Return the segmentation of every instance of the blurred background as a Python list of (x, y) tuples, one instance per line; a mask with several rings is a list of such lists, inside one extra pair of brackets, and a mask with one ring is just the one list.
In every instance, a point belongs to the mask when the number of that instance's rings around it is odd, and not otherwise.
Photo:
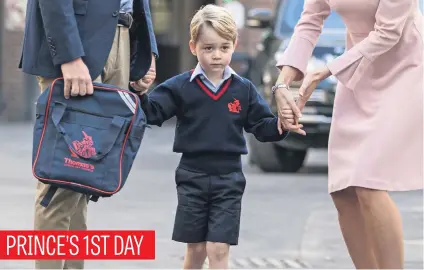
[[(231, 268), (353, 268), (338, 227), (337, 214), (327, 192), (327, 144), (337, 81), (331, 76), (319, 85), (305, 108), (302, 122), (308, 135), (304, 137), (291, 134), (286, 140), (276, 143), (261, 143), (247, 133), (249, 153), (243, 160), (245, 173), (248, 182), (243, 204), (240, 246), (234, 248), (231, 254)], [(302, 11), (304, 0), (151, 0), (151, 10), (160, 56), (157, 62), (157, 83), (194, 67), (197, 62), (188, 49), (190, 19), (195, 11), (205, 4), (213, 3), (224, 6), (232, 12), (239, 28), (239, 43), (231, 64), (239, 74), (248, 78), (256, 85), (258, 90), (275, 112), (276, 108), (270, 91), (279, 73), (274, 65), (286, 48)], [(20, 59), (26, 6), (26, 0), (0, 0), (0, 189), (3, 193), (0, 197), (0, 229), (32, 229), (33, 201), (36, 182), (31, 172), (32, 130), (34, 104), (39, 93), (35, 78), (24, 74), (17, 68)], [(180, 156), (172, 152), (175, 121), (170, 121), (161, 128), (155, 127), (147, 132), (128, 182), (122, 192), (110, 199), (101, 200), (89, 207), (89, 229), (153, 229), (157, 231), (157, 260), (153, 262), (88, 262), (88, 268), (179, 268), (184, 247), (170, 241), (176, 202), (174, 175)], [(406, 258), (406, 268), (423, 269), (423, 192), (411, 192), (406, 194), (393, 194), (404, 219)], [(308, 64), (308, 70), (316, 69), (343, 53), (346, 29), (340, 17), (332, 13), (325, 23), (322, 34)], [(32, 268), (31, 261), (0, 261), (0, 268)], [(293, 84), (293, 95), (297, 95), (299, 84)], [(424, 0), (419, 0), (421, 9)], [(110, 212), (115, 218), (110, 219)]]

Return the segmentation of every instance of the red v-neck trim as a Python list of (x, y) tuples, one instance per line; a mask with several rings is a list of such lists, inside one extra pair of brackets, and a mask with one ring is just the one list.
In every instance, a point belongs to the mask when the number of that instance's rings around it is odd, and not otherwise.
[(195, 79), (197, 83), (204, 92), (215, 101), (219, 99), (227, 90), (228, 89), (231, 82), (231, 78), (227, 79), (224, 84), (220, 87), (216, 93), (214, 92), (205, 85), (200, 79), (196, 77), (196, 79)]
[[(231, 77), (225, 81), (225, 83), (215, 92), (213, 91), (202, 82), (202, 80), (197, 77), (195, 79), (196, 82), (205, 93), (214, 100), (216, 101), (217, 100), (226, 92), (229, 87), (232, 80), (232, 78)], [(193, 74), (194, 70), (193, 68), (191, 71), (190, 69), (190, 74)]]

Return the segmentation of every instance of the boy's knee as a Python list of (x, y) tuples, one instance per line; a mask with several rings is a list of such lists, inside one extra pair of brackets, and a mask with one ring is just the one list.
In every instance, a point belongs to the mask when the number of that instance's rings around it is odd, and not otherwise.
[(206, 256), (206, 243), (204, 242), (200, 243), (191, 243), (187, 244), (187, 251), (190, 255), (198, 257), (199, 256)]
[(208, 242), (206, 246), (207, 255), (209, 259), (210, 260), (221, 261), (227, 258), (228, 258), (229, 252), (229, 245), (225, 243)]

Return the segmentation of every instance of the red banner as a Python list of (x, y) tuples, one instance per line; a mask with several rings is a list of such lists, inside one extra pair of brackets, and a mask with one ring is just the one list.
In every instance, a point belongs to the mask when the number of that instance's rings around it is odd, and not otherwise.
[(60, 259), (115, 260), (151, 260), (155, 259), (155, 231), (0, 231), (0, 260), (56, 260)]

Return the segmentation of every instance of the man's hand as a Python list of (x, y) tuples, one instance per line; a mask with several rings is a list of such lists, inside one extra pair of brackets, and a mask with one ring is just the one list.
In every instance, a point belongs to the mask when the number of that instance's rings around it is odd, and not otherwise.
[(64, 80), (64, 95), (67, 100), (72, 96), (85, 96), (86, 94), (91, 95), (93, 94), (93, 86), (91, 77), (89, 71), (87, 67), (80, 57), (77, 59), (72, 61), (61, 65), (61, 68)]
[(133, 87), (135, 91), (139, 92), (140, 95), (145, 94), (149, 88), (153, 83), (156, 77), (156, 60), (153, 54), (152, 57), (152, 63), (150, 68), (146, 75), (140, 80), (136, 82), (130, 82), (130, 85)]

